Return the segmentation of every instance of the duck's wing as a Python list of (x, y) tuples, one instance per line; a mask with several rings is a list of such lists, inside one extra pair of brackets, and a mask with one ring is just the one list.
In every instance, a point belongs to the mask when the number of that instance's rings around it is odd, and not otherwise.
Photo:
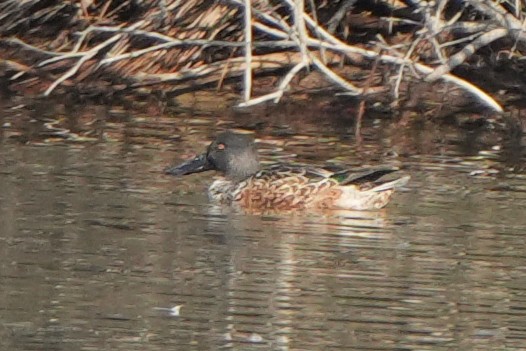
[(340, 170), (336, 172), (322, 168), (301, 165), (275, 164), (264, 169), (256, 174), (256, 178), (263, 178), (276, 180), (277, 179), (291, 178), (302, 179), (304, 184), (313, 183), (317, 183), (326, 180), (331, 180), (336, 182), (340, 185), (356, 185), (360, 187), (370, 188), (376, 186), (375, 182), (384, 176), (399, 170), (397, 166), (382, 166), (364, 169), (352, 169)]
[(334, 179), (341, 185), (349, 185), (351, 184), (360, 185), (377, 181), (377, 180), (386, 175), (398, 171), (400, 168), (393, 166), (382, 166), (368, 169), (354, 170), (346, 170), (337, 172), (333, 174), (330, 178)]
[(310, 182), (315, 182), (323, 180), (331, 177), (335, 173), (322, 168), (301, 165), (279, 164), (275, 164), (267, 167), (256, 174), (256, 177), (260, 178), (269, 177), (274, 178), (301, 177), (308, 180)]

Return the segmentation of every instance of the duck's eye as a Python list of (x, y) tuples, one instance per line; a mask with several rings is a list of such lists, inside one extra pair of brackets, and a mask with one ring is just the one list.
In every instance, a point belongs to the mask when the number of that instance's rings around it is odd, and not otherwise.
[(224, 145), (226, 144), (220, 143), (217, 145), (217, 149), (220, 150), (224, 150), (226, 146)]

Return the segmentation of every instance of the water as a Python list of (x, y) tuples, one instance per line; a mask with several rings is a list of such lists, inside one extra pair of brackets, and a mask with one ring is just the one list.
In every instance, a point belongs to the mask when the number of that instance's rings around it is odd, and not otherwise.
[(514, 171), (505, 144), (486, 140), (468, 147), (457, 131), (441, 130), (442, 141), (427, 137), (440, 133), (433, 129), (425, 138), (409, 138), (381, 124), (366, 127), (364, 143), (358, 149), (343, 128), (312, 122), (301, 124), (276, 116), (267, 129), (258, 133), (263, 161), (277, 160), (355, 165), (385, 163), (405, 165), (404, 172), (413, 175), (410, 183), (385, 210), (374, 212), (344, 212), (331, 215), (245, 215), (209, 205), (204, 192), (211, 175), (201, 174), (178, 179), (162, 175), (162, 167), (200, 151), (216, 130), (240, 125), (239, 117), (217, 117), (181, 118), (163, 117), (161, 125), (133, 116), (122, 125), (108, 121), (110, 139), (88, 142), (68, 141), (36, 133), (29, 144), (21, 144), (17, 129), (6, 129), (0, 148), (0, 337), (1, 350), (487, 350), (526, 350), (526, 257), (524, 253), (526, 233), (526, 190), (523, 173)]

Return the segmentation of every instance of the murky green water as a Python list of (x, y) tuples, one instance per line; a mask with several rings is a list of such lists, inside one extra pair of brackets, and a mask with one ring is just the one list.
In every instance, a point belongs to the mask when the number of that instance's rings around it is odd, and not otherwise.
[[(399, 133), (380, 124), (366, 128), (364, 144), (357, 149), (344, 123), (291, 121), (278, 114), (257, 134), (263, 159), (338, 164), (402, 164), (413, 178), (405, 192), (399, 193), (385, 210), (377, 212), (348, 212), (335, 215), (252, 216), (229, 212), (209, 205), (204, 190), (211, 177), (204, 174), (178, 179), (162, 175), (163, 166), (202, 150), (215, 131), (234, 126), (250, 126), (247, 116), (183, 118), (171, 115), (150, 123), (132, 115), (123, 124), (108, 122), (105, 142), (54, 141), (42, 146), (43, 137), (21, 145), (17, 132), (6, 124), (0, 150), (0, 348), (4, 350), (492, 350), (526, 350), (526, 174), (512, 170), (509, 154), (523, 163), (523, 152), (497, 142), (466, 140), (450, 130)], [(181, 306), (178, 314), (158, 309)], [(492, 168), (501, 172), (491, 176)], [(490, 150), (500, 144), (501, 150)]]

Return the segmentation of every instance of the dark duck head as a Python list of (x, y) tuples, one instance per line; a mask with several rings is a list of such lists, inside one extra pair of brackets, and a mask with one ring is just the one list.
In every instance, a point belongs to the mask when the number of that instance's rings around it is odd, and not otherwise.
[(206, 152), (194, 158), (176, 166), (171, 167), (165, 170), (166, 174), (174, 175), (178, 176), (211, 170), (215, 170), (221, 172), (228, 178), (236, 180), (244, 179), (256, 173), (260, 168), (259, 160), (252, 136), (245, 134), (236, 133), (228, 131), (220, 134), (217, 137), (208, 147)]

